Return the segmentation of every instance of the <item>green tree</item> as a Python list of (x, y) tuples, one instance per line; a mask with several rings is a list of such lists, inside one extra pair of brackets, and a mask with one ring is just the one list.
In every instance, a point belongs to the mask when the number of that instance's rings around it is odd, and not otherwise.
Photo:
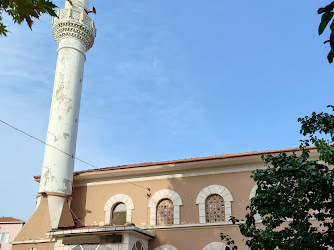
[(321, 14), (321, 21), (318, 30), (319, 35), (322, 35), (324, 31), (328, 25), (331, 20), (332, 20), (331, 24), (330, 25), (330, 39), (325, 41), (324, 44), (329, 43), (330, 45), (330, 51), (328, 54), (327, 58), (330, 63), (334, 62), (333, 61), (334, 53), (334, 36), (333, 32), (334, 28), (334, 22), (333, 18), (334, 12), (333, 13), (334, 7), (334, 2), (333, 2), (328, 5), (322, 8), (319, 8), (318, 10), (318, 14)]
[[(251, 201), (245, 220), (241, 221), (232, 216), (232, 223), (239, 223), (240, 232), (246, 239), (245, 244), (252, 249), (287, 249), (328, 249), (328, 246), (334, 247), (334, 173), (328, 166), (334, 165), (334, 114), (313, 112), (311, 116), (297, 119), (302, 124), (300, 133), (308, 137), (300, 144), (301, 154), (293, 153), (289, 155), (284, 153), (275, 156), (266, 154), (262, 158), (268, 166), (266, 169), (253, 171), (252, 178), (257, 182), (258, 188), (255, 197)], [(310, 154), (309, 147), (311, 143), (315, 146), (319, 155), (319, 160), (310, 160)], [(237, 249), (229, 237), (230, 236), (221, 234), (221, 238), (226, 241), (233, 249)], [(254, 217), (257, 213), (262, 217), (262, 225), (255, 222)], [(334, 106), (329, 106), (333, 111)]]
[(7, 12), (7, 15), (11, 17), (14, 23), (22, 24), (25, 20), (31, 30), (33, 23), (33, 18), (39, 18), (42, 14), (46, 13), (52, 16), (56, 16), (55, 9), (57, 6), (48, 0), (0, 0), (0, 36), (7, 36), (8, 31), (7, 26), (3, 24), (3, 14)]

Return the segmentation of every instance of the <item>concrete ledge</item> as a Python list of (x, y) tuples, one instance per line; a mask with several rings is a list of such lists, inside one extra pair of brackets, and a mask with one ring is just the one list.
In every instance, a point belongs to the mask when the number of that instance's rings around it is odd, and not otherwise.
[[(149, 237), (154, 238), (155, 234), (144, 230), (144, 229), (136, 227), (137, 226), (112, 226), (108, 227), (100, 227), (80, 228), (73, 230), (74, 229), (52, 231), (45, 234), (48, 236), (58, 237), (62, 237), (72, 235), (83, 235), (95, 233), (99, 233), (116, 232), (133, 232), (143, 234)], [(16, 243), (19, 244), (21, 243)]]
[(57, 241), (54, 239), (41, 239), (39, 240), (32, 240), (18, 241), (14, 241), (10, 244), (16, 245), (17, 244), (24, 244), (39, 243), (52, 243)]

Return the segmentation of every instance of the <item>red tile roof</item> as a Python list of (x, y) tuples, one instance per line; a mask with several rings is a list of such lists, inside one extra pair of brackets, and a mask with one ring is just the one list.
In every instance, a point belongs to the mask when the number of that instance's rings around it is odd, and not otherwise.
[(25, 222), (21, 220), (13, 217), (0, 217), (0, 223), (4, 224), (7, 223), (14, 224), (12, 223), (16, 223), (20, 224)]
[[(250, 156), (259, 156), (265, 154), (272, 154), (286, 152), (300, 151), (300, 149), (298, 148), (288, 148), (286, 149), (273, 150), (261, 151), (256, 151), (240, 153), (228, 154), (218, 155), (205, 157), (191, 158), (167, 161), (157, 162), (150, 162), (135, 164), (115, 166), (96, 169), (91, 169), (74, 172), (74, 175), (79, 175), (85, 173), (98, 172), (114, 170), (126, 169), (144, 167), (163, 165), (184, 163), (204, 161), (221, 159), (236, 158)], [(35, 179), (39, 179), (41, 177), (39, 176), (34, 176)], [(313, 147), (308, 147), (308, 149), (315, 149), (314, 145)]]

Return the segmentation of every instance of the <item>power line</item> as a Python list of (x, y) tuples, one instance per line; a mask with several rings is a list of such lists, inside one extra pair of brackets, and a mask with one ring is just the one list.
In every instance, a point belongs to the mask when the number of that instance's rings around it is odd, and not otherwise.
[(70, 155), (70, 154), (58, 148), (43, 141), (23, 131), (7, 123), (2, 120), (0, 120), (0, 122), (16, 130), (25, 135), (30, 137), (35, 140), (36, 140), (41, 143), (51, 147), (73, 158), (83, 163), (93, 167), (94, 168), (98, 168), (93, 165), (74, 156), (75, 155)]
[[(99, 168), (94, 165), (74, 156), (54, 146), (49, 144), (46, 142), (34, 136), (33, 136), (26, 132), (0, 119), (0, 122), (25, 135), (47, 146), (51, 147), (68, 156), (81, 162), (94, 168), (98, 170)], [(141, 188), (147, 190), (148, 188), (132, 182), (122, 178), (119, 178), (122, 180), (129, 183)], [(112, 176), (115, 177), (118, 177), (111, 173), (106, 172), (110, 175)]]

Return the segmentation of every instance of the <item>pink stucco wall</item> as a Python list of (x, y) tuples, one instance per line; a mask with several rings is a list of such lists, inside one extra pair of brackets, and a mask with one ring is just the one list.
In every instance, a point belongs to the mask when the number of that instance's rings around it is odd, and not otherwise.
[(15, 238), (19, 232), (22, 226), (22, 224), (0, 224), (0, 232), (10, 232), (9, 237), (9, 243), (0, 243), (0, 249), (3, 250), (10, 250), (12, 247), (11, 243)]

